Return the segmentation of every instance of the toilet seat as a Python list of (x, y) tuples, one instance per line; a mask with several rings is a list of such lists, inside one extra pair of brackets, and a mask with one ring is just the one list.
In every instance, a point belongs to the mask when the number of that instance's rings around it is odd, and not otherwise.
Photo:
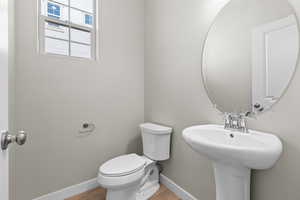
[(105, 163), (99, 168), (98, 181), (102, 187), (107, 188), (112, 188), (116, 189), (127, 188), (137, 184), (140, 182), (145, 173), (145, 167), (148, 161), (144, 158), (135, 154), (129, 154), (127, 155), (123, 155), (110, 160)]
[(104, 176), (111, 177), (117, 177), (126, 176), (134, 173), (143, 169), (146, 164), (146, 160), (136, 154), (129, 154), (127, 155), (123, 155), (112, 159), (106, 162), (99, 168), (99, 172)]
[(108, 188), (116, 190), (117, 189), (128, 188), (139, 183), (144, 175), (144, 173), (145, 175), (144, 168), (131, 174), (117, 177), (109, 176), (104, 175), (101, 173), (98, 174), (98, 181), (103, 188)]

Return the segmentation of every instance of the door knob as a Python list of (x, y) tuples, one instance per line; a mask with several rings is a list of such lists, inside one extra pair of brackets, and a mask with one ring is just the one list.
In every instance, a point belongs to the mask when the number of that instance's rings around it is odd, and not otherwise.
[(11, 134), (7, 131), (5, 131), (1, 133), (1, 149), (6, 151), (9, 145), (9, 144), (14, 143), (16, 142), (18, 145), (22, 145), (26, 143), (27, 137), (27, 133), (23, 131), (19, 131), (18, 134), (14, 135)]

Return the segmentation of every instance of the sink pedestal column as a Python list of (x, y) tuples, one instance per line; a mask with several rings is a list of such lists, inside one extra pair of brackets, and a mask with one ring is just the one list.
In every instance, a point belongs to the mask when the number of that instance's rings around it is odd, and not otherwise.
[(251, 171), (249, 168), (238, 166), (231, 165), (217, 162), (214, 162), (215, 181), (216, 185), (216, 200), (250, 200), (250, 177)]

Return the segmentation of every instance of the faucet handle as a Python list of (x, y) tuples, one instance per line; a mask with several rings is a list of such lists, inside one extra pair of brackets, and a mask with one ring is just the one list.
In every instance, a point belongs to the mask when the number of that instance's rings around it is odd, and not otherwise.
[(245, 116), (241, 115), (239, 119), (239, 126), (238, 124), (239, 128), (243, 131), (241, 132), (248, 132), (246, 120)]
[(232, 118), (230, 114), (228, 113), (226, 113), (224, 114), (225, 128), (230, 128), (232, 123)]

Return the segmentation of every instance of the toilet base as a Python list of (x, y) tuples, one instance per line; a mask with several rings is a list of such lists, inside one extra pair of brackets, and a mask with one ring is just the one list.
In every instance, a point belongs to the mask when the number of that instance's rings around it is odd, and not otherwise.
[(108, 188), (106, 196), (106, 200), (136, 200), (136, 193), (138, 192), (138, 188), (136, 187), (133, 187), (129, 188), (121, 190), (109, 190)]
[(157, 166), (155, 162), (149, 160), (149, 164), (146, 168), (145, 171), (145, 176), (146, 176), (147, 172), (150, 172), (150, 175), (148, 177), (143, 177), (142, 180), (145, 178), (145, 182), (141, 183), (142, 181), (137, 183), (137, 184), (132, 186), (128, 188), (119, 189), (115, 190), (111, 189), (107, 189), (106, 200), (147, 200), (152, 196), (158, 191), (160, 187), (159, 180), (159, 171)]
[(137, 195), (135, 195), (137, 192), (137, 188), (135, 187), (131, 187), (133, 188), (129, 188), (122, 190), (107, 190), (106, 196), (106, 200), (118, 200), (125, 199), (132, 200), (136, 200), (135, 196)]
[[(156, 163), (149, 160), (149, 163), (152, 163), (146, 167), (146, 172), (150, 172), (150, 176), (148, 177), (146, 182), (141, 186), (137, 194), (136, 195), (136, 200), (147, 200), (152, 196), (158, 191), (160, 187), (159, 180), (159, 171), (158, 167)], [(147, 159), (146, 157), (145, 159)]]
[(151, 197), (159, 190), (160, 186), (158, 181), (155, 183), (146, 183), (144, 187), (138, 192), (137, 192), (136, 196), (136, 200), (147, 200)]
[(106, 200), (147, 200), (151, 197), (159, 190), (160, 186), (158, 180), (157, 183), (146, 183), (143, 188), (139, 189), (138, 187), (132, 187), (125, 190), (109, 190), (107, 191)]

